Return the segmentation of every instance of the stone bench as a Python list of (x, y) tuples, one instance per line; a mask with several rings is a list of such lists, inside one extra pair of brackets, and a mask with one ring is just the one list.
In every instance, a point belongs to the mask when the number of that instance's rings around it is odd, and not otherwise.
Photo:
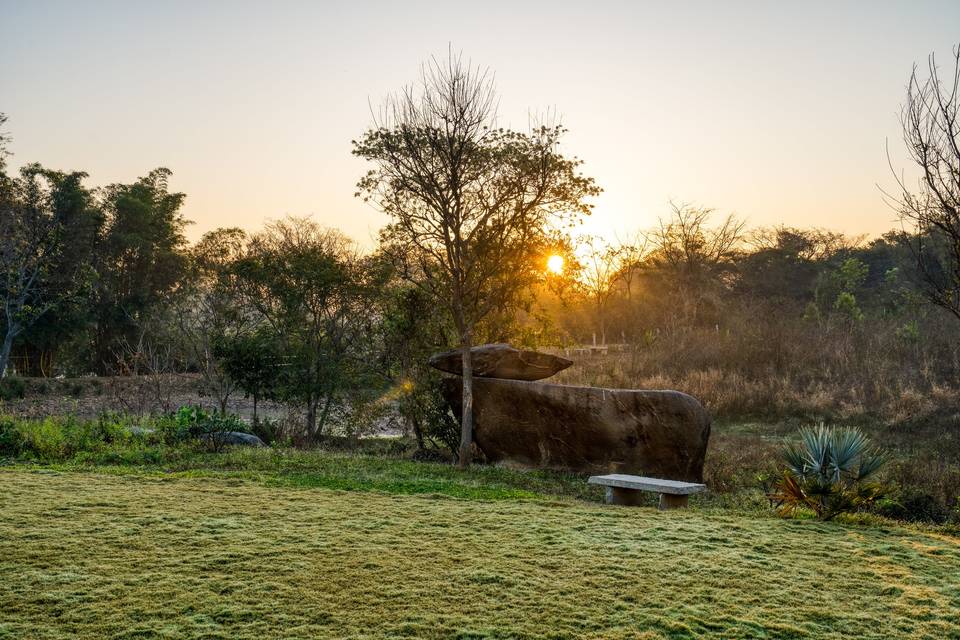
[(706, 490), (706, 486), (702, 484), (622, 474), (612, 474), (590, 477), (588, 483), (606, 487), (606, 503), (611, 504), (635, 506), (641, 504), (642, 492), (656, 492), (660, 495), (659, 509), (664, 510), (687, 507), (689, 495)]

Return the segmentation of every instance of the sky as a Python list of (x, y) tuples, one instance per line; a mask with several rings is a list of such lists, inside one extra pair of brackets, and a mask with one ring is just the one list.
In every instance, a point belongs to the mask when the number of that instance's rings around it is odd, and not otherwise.
[(43, 0), (0, 0), (0, 111), (8, 114), (13, 167), (36, 161), (55, 169), (87, 171), (91, 186), (131, 181), (161, 165), (173, 170), (172, 189), (188, 194), (184, 210), (191, 240), (221, 225), (256, 230), (266, 221), (288, 215), (309, 216), (371, 247), (386, 217), (353, 196), (365, 162), (351, 156), (351, 143), (371, 124), (371, 111), (390, 93), (416, 80), (421, 62), (451, 48), (496, 74), (502, 125), (525, 129), (531, 115), (554, 111), (569, 130), (562, 150), (584, 160), (583, 170), (605, 189), (582, 231), (615, 240), (652, 226), (668, 213), (670, 200), (717, 208), (718, 214), (735, 214), (754, 226), (789, 225), (877, 235), (899, 224), (879, 191), (894, 186), (885, 149), (888, 142), (895, 167), (907, 166), (897, 121), (911, 67), (935, 51), (945, 61), (960, 38), (960, 1), (848, 2), (496, 2), (264, 2), (51, 2)]

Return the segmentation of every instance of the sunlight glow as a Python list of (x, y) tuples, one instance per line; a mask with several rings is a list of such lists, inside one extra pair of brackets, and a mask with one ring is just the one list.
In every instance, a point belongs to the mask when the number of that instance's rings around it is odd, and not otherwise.
[(555, 254), (550, 256), (547, 261), (547, 268), (549, 272), (559, 275), (563, 272), (564, 262), (564, 257)]

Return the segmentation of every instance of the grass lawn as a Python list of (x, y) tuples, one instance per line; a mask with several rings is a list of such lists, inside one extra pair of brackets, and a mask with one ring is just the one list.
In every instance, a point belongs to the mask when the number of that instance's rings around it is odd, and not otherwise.
[(609, 507), (569, 500), (486, 500), (435, 495), (332, 490), (214, 475), (195, 477), (36, 470), (15, 467), (0, 470), (0, 638), (385, 638), (695, 638), (699, 637), (960, 638), (960, 539), (906, 529), (828, 524), (696, 511), (659, 513), (653, 510)]

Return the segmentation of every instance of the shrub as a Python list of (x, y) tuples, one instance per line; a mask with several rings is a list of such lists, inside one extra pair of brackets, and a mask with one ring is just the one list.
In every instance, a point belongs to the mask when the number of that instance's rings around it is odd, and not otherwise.
[(252, 423), (251, 432), (262, 440), (267, 445), (273, 444), (278, 438), (279, 429), (277, 421), (270, 418), (259, 418)]
[(914, 490), (906, 490), (896, 499), (885, 500), (878, 503), (878, 513), (890, 518), (914, 522), (929, 522), (940, 524), (946, 523), (950, 516), (949, 510), (930, 494)]
[(172, 434), (176, 440), (182, 440), (188, 438), (200, 440), (204, 443), (213, 451), (218, 452), (222, 450), (226, 444), (227, 436), (230, 432), (241, 432), (248, 433), (249, 429), (238, 416), (231, 414), (209, 413), (205, 411), (199, 406), (185, 406), (180, 408), (174, 416)]
[(12, 417), (0, 416), (0, 456), (8, 456), (15, 457), (21, 454), (23, 443), (23, 439), (18, 428), (16, 420)]
[(800, 432), (801, 445), (787, 448), (783, 454), (787, 467), (775, 485), (771, 497), (781, 515), (793, 515), (798, 509), (809, 508), (822, 520), (828, 520), (842, 513), (860, 510), (873, 504), (885, 494), (884, 486), (869, 481), (884, 464), (886, 456), (871, 447), (868, 439), (859, 429), (826, 427), (822, 424), (817, 427), (804, 429)]
[(23, 379), (16, 377), (8, 377), (4, 378), (0, 378), (0, 400), (5, 401), (10, 401), (24, 398), (26, 393), (26, 385)]

